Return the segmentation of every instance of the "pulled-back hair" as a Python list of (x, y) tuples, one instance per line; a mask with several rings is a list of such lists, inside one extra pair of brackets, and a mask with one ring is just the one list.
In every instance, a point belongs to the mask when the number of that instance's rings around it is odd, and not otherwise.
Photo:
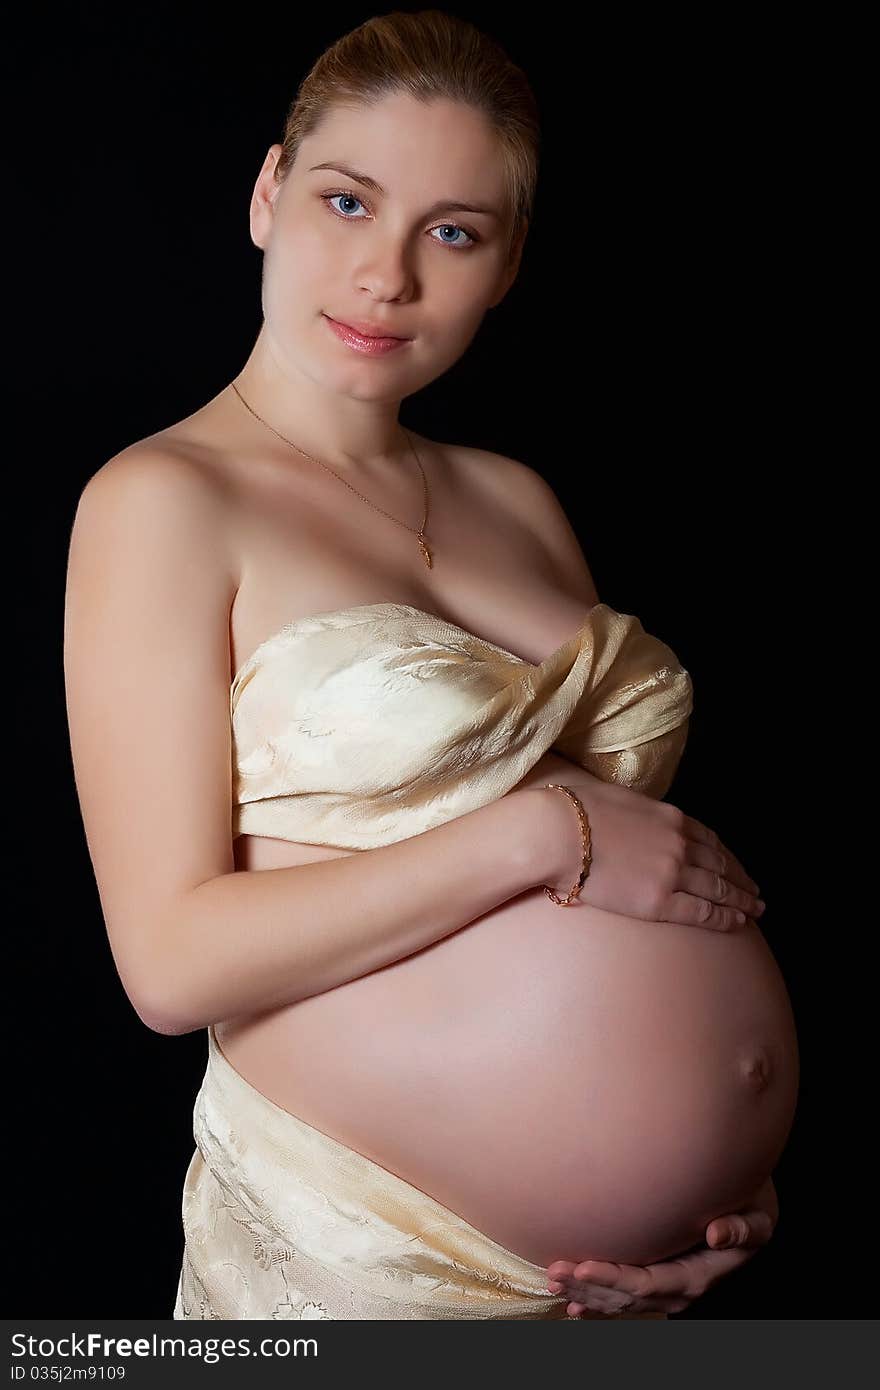
[(524, 72), (510, 59), (499, 43), (465, 19), (433, 9), (410, 13), (397, 11), (371, 18), (343, 36), (322, 53), (301, 82), (285, 120), (281, 154), (273, 174), (281, 185), (294, 162), (302, 141), (316, 130), (325, 116), (335, 107), (374, 104), (393, 93), (404, 92), (424, 104), (443, 98), (467, 104), (485, 114), (498, 137), (504, 169), (508, 253), (523, 223), (531, 220), (537, 180), (541, 137), (538, 105)]

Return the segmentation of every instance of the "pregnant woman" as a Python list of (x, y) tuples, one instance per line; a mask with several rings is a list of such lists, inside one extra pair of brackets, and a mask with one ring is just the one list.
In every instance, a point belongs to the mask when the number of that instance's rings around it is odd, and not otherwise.
[(122, 983), (143, 1022), (164, 1034), (207, 1028), (208, 1065), (194, 1108), (195, 1149), (182, 1194), (185, 1243), (175, 1318), (529, 1318), (664, 1316), (688, 1303), (688, 1261), (725, 1259), (699, 1243), (776, 1219), (771, 1175), (791, 1128), (798, 1086), (797, 1041), (785, 984), (758, 926), (758, 887), (710, 830), (664, 801), (686, 742), (693, 684), (671, 649), (632, 616), (600, 602), (575, 535), (547, 482), (515, 459), (424, 438), (399, 425), (399, 403), (452, 366), (516, 277), (534, 193), (538, 140), (533, 98), (522, 75), (487, 37), (453, 16), (431, 12), (374, 18), (333, 45), (308, 75), (253, 190), (249, 228), (264, 256), (262, 329), (237, 379), (193, 414), (113, 456), (83, 489), (72, 531), (65, 618), (65, 678), (77, 788), (108, 932)]

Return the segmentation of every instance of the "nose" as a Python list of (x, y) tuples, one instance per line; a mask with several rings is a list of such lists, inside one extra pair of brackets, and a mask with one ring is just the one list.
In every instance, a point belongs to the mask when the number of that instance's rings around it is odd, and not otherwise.
[(379, 301), (406, 301), (411, 297), (414, 286), (414, 277), (408, 261), (408, 253), (397, 243), (387, 242), (382, 246), (374, 243), (369, 258), (360, 268), (358, 275), (359, 286)]

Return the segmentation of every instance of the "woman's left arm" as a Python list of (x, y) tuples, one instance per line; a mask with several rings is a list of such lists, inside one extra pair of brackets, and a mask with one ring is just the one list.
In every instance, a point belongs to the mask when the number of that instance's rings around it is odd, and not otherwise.
[(548, 1288), (573, 1300), (566, 1309), (570, 1317), (578, 1317), (585, 1311), (605, 1313), (681, 1312), (725, 1276), (746, 1263), (771, 1238), (779, 1217), (779, 1204), (774, 1184), (770, 1176), (741, 1211), (712, 1219), (706, 1231), (706, 1247), (644, 1267), (589, 1260), (576, 1264), (557, 1260), (548, 1267)]

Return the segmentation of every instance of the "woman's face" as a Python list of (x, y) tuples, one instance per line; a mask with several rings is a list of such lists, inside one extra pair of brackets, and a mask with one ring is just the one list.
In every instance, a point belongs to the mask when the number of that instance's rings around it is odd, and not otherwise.
[[(309, 376), (334, 389), (365, 398), (399, 400), (441, 375), (465, 352), (488, 309), (504, 296), (518, 269), (522, 243), (507, 257), (503, 169), (497, 139), (480, 112), (445, 99), (426, 106), (396, 93), (374, 107), (336, 108), (303, 144), (280, 190), (271, 177), (281, 146), (272, 146), (257, 183), (250, 210), (253, 242), (264, 249), (262, 312), (276, 349)], [(388, 355), (368, 356), (349, 347), (330, 328), (326, 319), (373, 324), (410, 342)], [(379, 190), (339, 168), (365, 174), (385, 191)], [(481, 211), (455, 209), (455, 202), (477, 206)]]

